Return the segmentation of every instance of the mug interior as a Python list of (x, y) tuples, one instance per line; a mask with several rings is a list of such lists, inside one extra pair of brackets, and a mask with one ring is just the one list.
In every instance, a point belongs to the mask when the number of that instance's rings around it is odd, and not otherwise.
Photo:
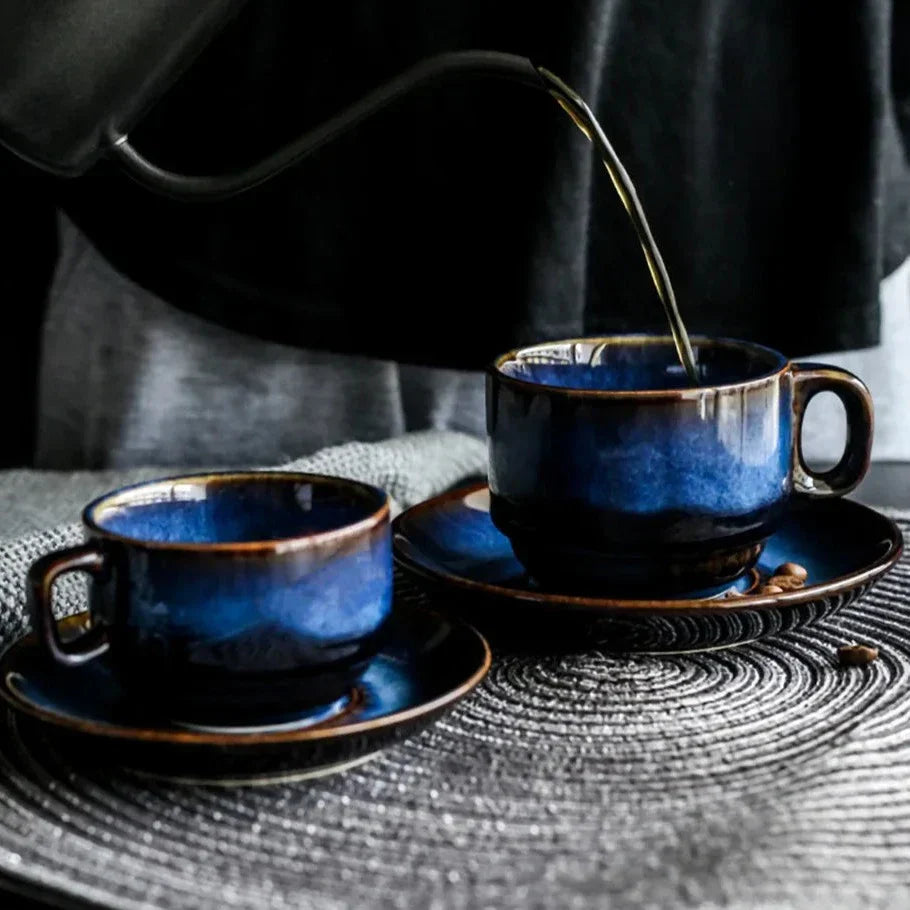
[[(669, 336), (615, 336), (544, 343), (524, 348), (506, 354), (495, 363), (495, 369), (505, 376), (532, 384), (564, 389), (606, 391), (662, 391), (692, 387)], [(692, 338), (692, 345), (700, 385), (713, 387), (739, 384), (772, 375), (785, 367), (786, 358), (780, 353), (756, 344), (726, 339)]]
[(367, 520), (385, 506), (387, 500), (383, 491), (352, 481), (299, 474), (261, 472), (245, 474), (213, 474), (167, 479), (138, 485), (103, 497), (87, 507), (84, 517), (87, 524), (109, 534), (137, 541), (161, 544), (235, 544), (294, 539), (337, 530)]

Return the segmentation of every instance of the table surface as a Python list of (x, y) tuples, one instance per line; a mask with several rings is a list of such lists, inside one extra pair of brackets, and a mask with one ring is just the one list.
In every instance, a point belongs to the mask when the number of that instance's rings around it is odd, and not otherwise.
[[(896, 508), (910, 508), (910, 462), (876, 462), (871, 467), (865, 480), (850, 497), (873, 506)], [(95, 904), (74, 899), (46, 891), (31, 884), (13, 879), (0, 873), (0, 897), (6, 895), (15, 899), (13, 906), (29, 910), (51, 907), (77, 910), (96, 906)], [(48, 475), (49, 483), (60, 483), (60, 475)], [(103, 488), (105, 475), (98, 475)], [(0, 905), (5, 905), (5, 901), (0, 900)]]
[(910, 462), (884, 462), (874, 462), (865, 480), (850, 497), (873, 506), (881, 506), (899, 509), (910, 509)]

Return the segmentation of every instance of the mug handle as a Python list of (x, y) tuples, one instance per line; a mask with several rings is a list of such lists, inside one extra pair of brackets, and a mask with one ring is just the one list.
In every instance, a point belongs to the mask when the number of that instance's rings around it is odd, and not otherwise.
[(29, 569), (27, 584), (27, 602), (34, 626), (40, 641), (54, 660), (63, 665), (74, 666), (82, 664), (104, 653), (109, 645), (105, 629), (95, 625), (73, 641), (64, 641), (60, 638), (57, 624), (52, 611), (52, 592), (54, 581), (66, 572), (85, 571), (98, 578), (105, 570), (107, 561), (99, 546), (91, 541), (81, 545), (49, 553), (37, 560)]
[[(797, 493), (817, 498), (844, 495), (854, 489), (866, 475), (870, 462), (874, 423), (873, 402), (868, 389), (860, 379), (846, 370), (822, 364), (804, 362), (792, 364), (794, 430), (793, 463), (794, 485)], [(804, 414), (809, 403), (815, 395), (824, 391), (831, 391), (839, 398), (845, 409), (847, 421), (847, 437), (844, 451), (838, 463), (832, 469), (822, 472), (813, 472), (806, 464), (802, 450), (802, 427)]]

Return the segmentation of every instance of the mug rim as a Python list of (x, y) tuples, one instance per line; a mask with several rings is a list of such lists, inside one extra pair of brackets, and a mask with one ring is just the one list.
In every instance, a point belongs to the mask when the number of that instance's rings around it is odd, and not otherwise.
[(744, 389), (764, 384), (788, 371), (791, 361), (784, 354), (769, 347), (753, 342), (720, 336), (692, 335), (689, 340), (700, 345), (740, 348), (769, 355), (780, 363), (778, 367), (758, 376), (738, 382), (729, 382), (669, 389), (630, 389), (620, 390), (579, 388), (541, 383), (509, 375), (503, 371), (503, 366), (523, 354), (543, 348), (584, 343), (620, 344), (634, 342), (638, 344), (674, 344), (673, 336), (642, 333), (584, 336), (544, 341), (516, 347), (496, 357), (487, 368), (487, 373), (498, 381), (525, 390), (537, 390), (551, 394), (587, 398), (622, 399), (683, 400), (702, 393), (731, 389)]
[[(187, 552), (257, 553), (271, 550), (275, 555), (312, 548), (358, 536), (388, 521), (390, 513), (390, 499), (388, 493), (378, 487), (352, 479), (305, 472), (257, 470), (229, 470), (170, 475), (129, 484), (104, 493), (89, 502), (81, 512), (82, 523), (94, 536), (145, 549)], [(180, 542), (156, 540), (124, 534), (104, 528), (99, 522), (98, 511), (122, 499), (125, 506), (130, 504), (131, 496), (140, 490), (183, 481), (198, 482), (210, 479), (230, 482), (245, 481), (293, 481), (326, 486), (330, 485), (353, 488), (362, 494), (376, 497), (382, 503), (364, 518), (338, 527), (306, 534), (251, 541)]]

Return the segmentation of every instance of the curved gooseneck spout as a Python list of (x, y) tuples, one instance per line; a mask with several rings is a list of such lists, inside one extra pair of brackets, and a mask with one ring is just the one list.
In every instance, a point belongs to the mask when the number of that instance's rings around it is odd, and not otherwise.
[(331, 118), (244, 170), (221, 176), (189, 176), (162, 169), (146, 159), (130, 142), (128, 135), (108, 134), (112, 154), (131, 177), (144, 186), (159, 193), (181, 199), (213, 200), (227, 198), (258, 186), (417, 89), (452, 78), (489, 77), (507, 79), (551, 94), (596, 148), (637, 233), (654, 285), (665, 310), (679, 358), (692, 384), (698, 385), (697, 368), (688, 335), (679, 313), (670, 278), (648, 223), (633, 183), (593, 113), (583, 99), (556, 76), (523, 57), (493, 51), (463, 51), (446, 53), (428, 58), (375, 89)]
[(258, 186), (414, 91), (438, 82), (468, 77), (490, 77), (507, 79), (546, 91), (547, 85), (538, 68), (527, 58), (504, 53), (488, 51), (462, 51), (442, 54), (425, 59), (372, 91), (332, 117), (246, 169), (222, 176), (188, 176), (165, 170), (148, 161), (130, 142), (127, 135), (108, 135), (113, 155), (124, 169), (140, 184), (159, 193), (182, 199), (224, 199)]

